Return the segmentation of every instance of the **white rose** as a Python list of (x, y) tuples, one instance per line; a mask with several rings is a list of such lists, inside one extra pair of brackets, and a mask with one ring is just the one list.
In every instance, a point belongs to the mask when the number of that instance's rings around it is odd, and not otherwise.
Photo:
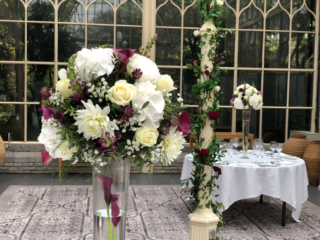
[(249, 106), (247, 105), (243, 108), (247, 110), (249, 109)]
[(70, 85), (70, 81), (67, 77), (66, 71), (65, 69), (61, 69), (58, 73), (60, 79), (61, 80), (56, 83), (56, 90), (60, 92), (62, 96), (62, 97), (67, 98), (74, 94), (75, 92), (68, 88), (72, 85)]
[(254, 110), (261, 101), (261, 98), (258, 96), (260, 95), (254, 94), (249, 98), (249, 103), (252, 108), (253, 106)]
[(139, 128), (138, 128), (135, 134), (135, 138), (138, 142), (144, 146), (150, 147), (156, 144), (159, 134), (157, 130), (158, 129), (152, 128), (147, 128), (141, 127)]
[(171, 127), (169, 132), (164, 138), (162, 142), (162, 146), (166, 155), (167, 158), (166, 159), (162, 159), (163, 164), (166, 165), (171, 165), (172, 160), (173, 161), (182, 153), (183, 145), (186, 141), (184, 137), (183, 136), (182, 132), (176, 130), (178, 129)]
[(234, 101), (234, 103), (233, 103), (235, 108), (240, 110), (244, 109), (244, 106), (242, 100), (238, 98), (237, 97)]
[(166, 75), (162, 75), (162, 77), (156, 84), (156, 90), (162, 91), (164, 88), (166, 91), (166, 93), (168, 93), (172, 91), (178, 89), (174, 87), (174, 82), (171, 77), (172, 76)]
[(196, 35), (196, 37), (200, 36), (200, 34), (199, 30), (195, 30), (193, 33), (195, 37)]
[(78, 52), (75, 61), (75, 72), (79, 74), (79, 77), (83, 78), (86, 82), (90, 82), (92, 78), (97, 78), (106, 74), (109, 76), (112, 72), (114, 68), (114, 64), (112, 63), (113, 57), (113, 51), (111, 48), (101, 49), (85, 49), (85, 48)]
[(237, 89), (234, 93), (234, 95), (238, 95), (239, 93), (239, 91)]
[(134, 85), (130, 84), (128, 84), (126, 80), (120, 80), (115, 83), (115, 84), (108, 92), (108, 98), (114, 103), (121, 106), (129, 105), (130, 101), (131, 101), (136, 98), (136, 97), (138, 93), (137, 89)]
[(244, 98), (244, 100), (248, 100), (248, 96), (246, 95), (242, 98)]
[(224, 4), (223, 0), (216, 0), (216, 4), (222, 6)]
[(79, 126), (77, 131), (79, 134), (83, 133), (86, 140), (92, 139), (96, 139), (102, 136), (107, 132), (110, 133), (110, 137), (114, 137), (114, 130), (119, 130), (118, 126), (112, 121), (110, 119), (108, 115), (110, 112), (110, 107), (108, 106), (103, 109), (102, 110), (98, 104), (94, 106), (91, 100), (87, 102), (82, 101), (83, 105), (84, 105), (85, 109), (77, 110), (77, 115), (78, 116), (74, 117), (76, 121), (74, 125)]
[(157, 66), (153, 61), (146, 57), (142, 56), (138, 54), (134, 54), (129, 60), (127, 67), (127, 72), (130, 74), (137, 69), (141, 69), (142, 75), (138, 80), (137, 78), (137, 82), (142, 82), (149, 81), (153, 83), (155, 83), (159, 80), (161, 76), (159, 70)]
[(254, 89), (251, 87), (250, 87), (246, 89), (245, 93), (250, 96), (251, 95), (254, 93)]
[(221, 88), (219, 87), (221, 86), (216, 86), (214, 89), (215, 92), (219, 92)]
[[(142, 126), (146, 128), (158, 128), (160, 125), (160, 120), (163, 119), (163, 111), (165, 106), (165, 102), (161, 91), (155, 91), (156, 86), (149, 81), (145, 81), (147, 82), (137, 83), (136, 85), (138, 89), (138, 95), (133, 101), (133, 108), (142, 112), (138, 117), (138, 121), (142, 122)], [(142, 107), (147, 101), (149, 104), (143, 110)]]

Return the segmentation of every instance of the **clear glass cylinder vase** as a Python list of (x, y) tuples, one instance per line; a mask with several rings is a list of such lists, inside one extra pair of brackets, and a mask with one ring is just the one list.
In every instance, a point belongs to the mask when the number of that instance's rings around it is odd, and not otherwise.
[(249, 110), (242, 110), (242, 148), (243, 156), (240, 158), (245, 159), (249, 159), (247, 155), (248, 154), (249, 140), (250, 119), (251, 115), (251, 109), (247, 109)]
[(130, 172), (130, 164), (128, 160), (116, 160), (110, 159), (108, 166), (104, 168), (101, 172), (93, 171), (93, 203), (94, 225), (94, 240), (124, 240), (126, 231), (126, 219), (127, 207), (128, 191)]

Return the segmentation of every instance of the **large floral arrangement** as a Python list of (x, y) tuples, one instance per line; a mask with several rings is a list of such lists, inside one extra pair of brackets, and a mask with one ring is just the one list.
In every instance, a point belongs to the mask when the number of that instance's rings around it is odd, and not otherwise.
[(262, 95), (261, 91), (259, 91), (254, 87), (248, 84), (242, 84), (236, 88), (230, 101), (230, 104), (239, 110), (248, 110), (252, 108), (256, 110), (260, 110), (261, 109), (263, 104), (262, 99)]
[(109, 48), (83, 49), (70, 58), (67, 69), (61, 69), (58, 74), (60, 79), (54, 87), (44, 87), (41, 91), (41, 97), (42, 129), (38, 140), (45, 145), (46, 151), (42, 153), (44, 164), (48, 165), (52, 159), (57, 158), (74, 163), (82, 161), (91, 163), (95, 170), (99, 171), (108, 165), (108, 161), (116, 155), (128, 159), (141, 167), (146, 163), (153, 164), (160, 162), (165, 165), (169, 165), (178, 157), (185, 142), (184, 136), (188, 134), (190, 126), (189, 116), (184, 110), (183, 100), (177, 93), (174, 97), (172, 93), (175, 89), (173, 79), (168, 75), (161, 75), (156, 64), (146, 56), (157, 38), (153, 38), (146, 47), (141, 47), (138, 53), (129, 49), (113, 49)]

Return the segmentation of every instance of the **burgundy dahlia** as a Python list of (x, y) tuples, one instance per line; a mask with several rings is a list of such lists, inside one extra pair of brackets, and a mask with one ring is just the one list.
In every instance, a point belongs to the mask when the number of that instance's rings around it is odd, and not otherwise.
[(215, 61), (218, 62), (222, 61), (221, 60), (221, 58), (217, 57), (216, 57)]
[(204, 72), (207, 76), (208, 74), (209, 76), (210, 72), (209, 70), (205, 70), (205, 72)]
[(206, 10), (210, 10), (211, 7), (210, 4), (207, 4), (206, 6)]

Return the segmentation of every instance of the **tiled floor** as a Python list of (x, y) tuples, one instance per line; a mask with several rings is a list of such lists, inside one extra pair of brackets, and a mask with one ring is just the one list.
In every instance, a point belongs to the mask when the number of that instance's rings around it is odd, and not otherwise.
[[(51, 174), (14, 174), (0, 173), (0, 195), (8, 186), (13, 185), (54, 185), (52, 184), (61, 185), (91, 185), (93, 182), (85, 180), (89, 178), (85, 175), (69, 174), (63, 183), (57, 181), (56, 176), (53, 180)], [(130, 184), (133, 185), (180, 185), (180, 174), (130, 174)], [(320, 191), (317, 186), (310, 185), (308, 186), (309, 194), (309, 201), (319, 206), (320, 206)]]

